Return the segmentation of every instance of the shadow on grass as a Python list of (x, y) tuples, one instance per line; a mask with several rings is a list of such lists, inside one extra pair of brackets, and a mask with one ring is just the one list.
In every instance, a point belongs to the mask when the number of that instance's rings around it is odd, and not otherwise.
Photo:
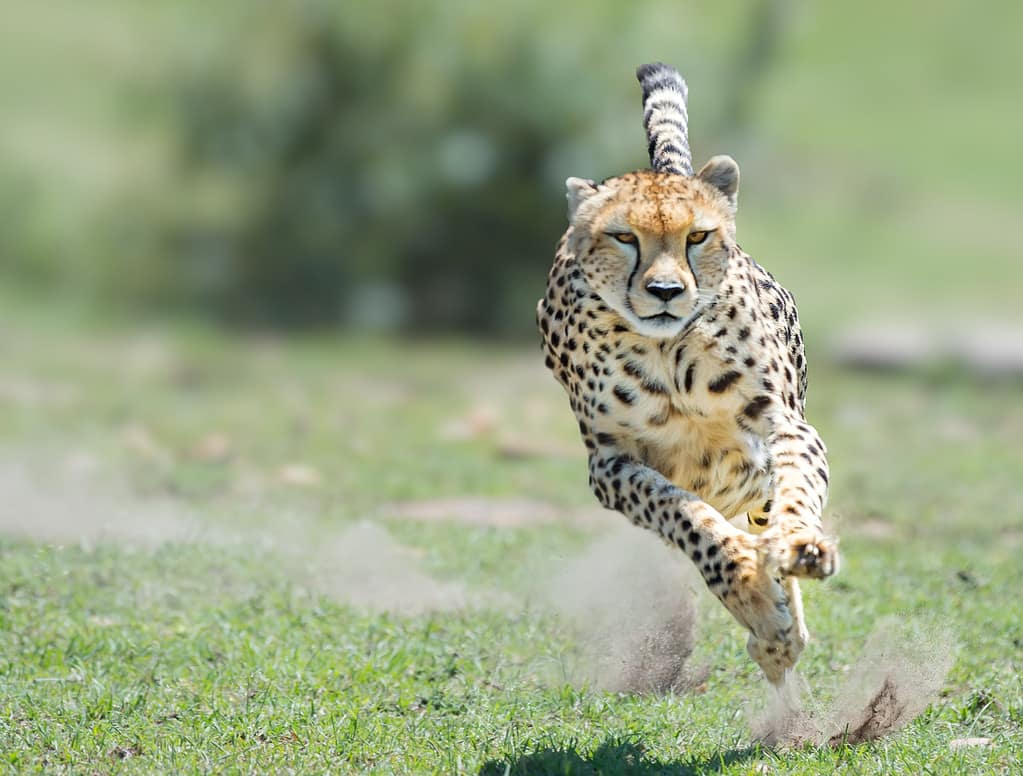
[(663, 761), (646, 758), (640, 745), (635, 742), (604, 741), (590, 756), (580, 754), (572, 744), (566, 747), (545, 749), (512, 759), (492, 760), (483, 765), (477, 776), (590, 776), (621, 776), (678, 776), (719, 771), (727, 766), (759, 756), (761, 750), (757, 747), (724, 751), (705, 758), (681, 758)]

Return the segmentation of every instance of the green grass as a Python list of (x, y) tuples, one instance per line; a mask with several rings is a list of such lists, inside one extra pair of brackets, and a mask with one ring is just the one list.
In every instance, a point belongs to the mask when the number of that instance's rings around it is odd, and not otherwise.
[[(908, 729), (875, 743), (830, 750), (771, 751), (752, 744), (743, 708), (765, 697), (764, 683), (744, 653), (741, 632), (714, 602), (705, 602), (695, 658), (712, 668), (699, 692), (661, 697), (610, 693), (567, 684), (557, 672), (578, 645), (563, 621), (528, 599), (532, 572), (572, 558), (600, 533), (574, 524), (502, 528), (393, 521), (382, 504), (450, 496), (527, 497), (573, 509), (591, 505), (573, 423), (560, 390), (544, 373), (535, 352), (429, 342), (231, 340), (193, 329), (125, 332), (8, 306), (17, 323), (1, 336), (0, 475), (17, 463), (38, 474), (40, 491), (59, 490), (72, 463), (96, 473), (76, 494), (56, 535), (41, 531), (54, 509), (0, 540), (0, 763), (11, 772), (128, 773), (206, 772), (671, 773), (1005, 773), (1023, 758), (1023, 607), (1020, 603), (1023, 499), (1018, 488), (1023, 408), (1018, 387), (941, 374), (882, 377), (834, 373), (818, 358), (812, 375), (810, 414), (829, 444), (834, 478), (830, 518), (842, 537), (843, 571), (830, 583), (805, 585), (809, 623), (815, 638), (799, 665), (811, 688), (828, 699), (879, 619), (889, 616), (950, 627), (960, 649), (940, 696)], [(445, 583), (508, 595), (490, 606), (408, 615), (360, 609), (316, 575), (326, 547), (359, 519), (375, 520), (422, 571)], [(203, 526), (198, 538), (135, 542), (117, 527), (109, 535), (88, 531), (115, 497), (140, 521), (151, 519), (155, 501)], [(296, 461), (321, 473), (318, 486), (282, 484), (279, 467)], [(194, 451), (213, 430), (230, 439), (230, 455), (206, 459)], [(501, 452), (508, 437), (533, 439), (540, 451), (510, 459)], [(452, 424), (480, 414), (490, 418), (474, 436), (451, 433)], [(951, 739), (990, 736), (991, 747), (952, 752)]]

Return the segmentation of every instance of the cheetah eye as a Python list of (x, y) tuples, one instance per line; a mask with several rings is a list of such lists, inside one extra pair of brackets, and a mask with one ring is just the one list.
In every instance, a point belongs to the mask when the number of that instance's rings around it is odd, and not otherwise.
[(630, 232), (614, 232), (608, 234), (620, 243), (628, 245), (633, 245), (637, 244), (638, 240), (636, 235)]
[(706, 241), (710, 233), (710, 230), (706, 230), (702, 231), (694, 231), (689, 233), (687, 237), (687, 244), (692, 245), (697, 245)]

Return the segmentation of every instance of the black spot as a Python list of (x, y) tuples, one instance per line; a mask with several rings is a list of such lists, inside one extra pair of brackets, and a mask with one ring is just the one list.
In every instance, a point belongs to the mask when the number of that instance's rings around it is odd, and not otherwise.
[(597, 438), (597, 442), (602, 445), (613, 446), (616, 442), (616, 438), (612, 435), (605, 432), (598, 432), (596, 436)]
[(631, 376), (644, 379), (645, 375), (640, 366), (633, 361), (629, 360), (624, 363), (623, 366), (624, 371)]
[(669, 392), (668, 388), (662, 383), (656, 380), (649, 378), (645, 378), (641, 384), (641, 388), (648, 393), (667, 395)]
[(740, 372), (734, 370), (730, 370), (711, 381), (708, 385), (708, 390), (714, 393), (721, 393), (727, 390), (742, 376)]
[(695, 361), (694, 363), (690, 363), (686, 371), (684, 381), (684, 388), (687, 393), (691, 392), (695, 366)]
[(765, 408), (771, 404), (771, 397), (766, 395), (760, 395), (753, 399), (743, 410), (743, 414), (749, 418), (754, 420), (759, 418)]
[(827, 473), (825, 472), (823, 468), (818, 468), (817, 471), (823, 480), (826, 485), (828, 484), (829, 480)]
[(750, 327), (742, 327), (737, 334), (739, 341), (744, 341), (749, 337), (750, 333)]
[(727, 335), (727, 328), (723, 327), (717, 331), (714, 335), (715, 338), (719, 338), (724, 336)]
[(745, 366), (752, 368), (756, 364), (755, 360), (751, 357), (746, 357), (744, 361)]
[(616, 385), (613, 390), (614, 395), (618, 400), (627, 405), (633, 405), (635, 401), (635, 397), (634, 393), (624, 386)]

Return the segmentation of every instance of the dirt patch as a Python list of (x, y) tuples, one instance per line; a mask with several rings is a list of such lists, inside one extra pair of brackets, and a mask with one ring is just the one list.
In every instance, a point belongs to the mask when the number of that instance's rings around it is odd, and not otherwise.
[(695, 639), (697, 617), (695, 572), (656, 538), (629, 525), (621, 525), (570, 562), (544, 584), (540, 595), (577, 635), (579, 651), (558, 668), (562, 675), (555, 678), (612, 692), (661, 693), (685, 690), (705, 679), (706, 671), (695, 671), (688, 665)]
[(860, 658), (851, 669), (831, 704), (827, 706), (805, 702), (806, 684), (794, 672), (780, 689), (773, 689), (767, 709), (754, 716), (752, 727), (755, 738), (768, 745), (785, 747), (802, 745), (831, 746), (853, 745), (889, 736), (909, 724), (936, 698), (954, 659), (955, 645), (950, 632), (937, 627), (924, 627), (892, 618), (880, 623), (868, 639)]

